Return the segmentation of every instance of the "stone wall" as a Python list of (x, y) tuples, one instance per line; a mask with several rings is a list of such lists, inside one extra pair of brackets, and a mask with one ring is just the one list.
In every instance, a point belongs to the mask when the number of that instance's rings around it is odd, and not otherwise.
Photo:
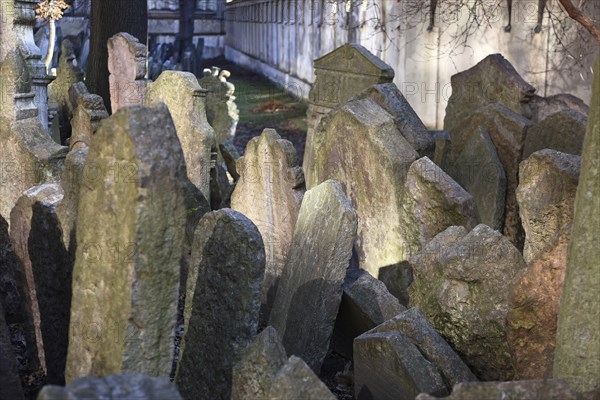
[[(488, 10), (489, 26), (474, 30), (465, 45), (454, 39), (460, 29), (468, 25), (468, 12), (465, 8), (452, 13), (446, 0), (440, 1), (435, 25), (431, 31), (427, 29), (430, 23), (427, 6), (417, 15), (409, 15), (405, 1), (375, 0), (350, 1), (334, 0), (235, 0), (227, 3), (225, 21), (225, 54), (228, 59), (247, 66), (267, 76), (297, 96), (308, 98), (310, 87), (315, 78), (312, 61), (347, 43), (359, 43), (396, 70), (394, 81), (428, 128), (442, 128), (447, 101), (451, 93), (450, 76), (475, 64), (491, 53), (502, 53), (543, 96), (566, 92), (578, 96), (588, 103), (591, 95), (591, 69), (599, 47), (589, 35), (576, 44), (586, 49), (578, 53), (588, 55), (579, 66), (573, 67), (565, 53), (561, 52), (553, 26), (546, 11), (540, 34), (534, 32), (537, 22), (537, 1), (516, 2), (513, 8), (511, 32), (504, 32), (509, 16), (504, 2), (486, 2), (498, 8)], [(588, 13), (596, 20), (600, 19), (600, 2), (588, 2)], [(547, 6), (554, 15), (566, 18), (557, 1), (551, 0)], [(567, 25), (572, 33), (577, 25), (567, 18)], [(574, 41), (567, 37), (569, 43)]]

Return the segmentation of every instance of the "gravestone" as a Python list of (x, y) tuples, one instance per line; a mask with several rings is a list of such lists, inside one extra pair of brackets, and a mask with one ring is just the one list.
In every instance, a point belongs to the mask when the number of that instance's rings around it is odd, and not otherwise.
[(277, 332), (270, 326), (268, 326), (256, 336), (253, 342), (244, 352), (243, 356), (233, 369), (232, 400), (241, 400), (265, 398), (279, 369), (284, 366), (287, 360), (286, 352), (283, 346), (280, 342)]
[(179, 293), (181, 260), (183, 256), (186, 221), (185, 187), (187, 180), (185, 162), (172, 120), (165, 105), (154, 107), (128, 107), (120, 110), (103, 123), (90, 147), (86, 167), (93, 167), (95, 174), (85, 179), (80, 189), (77, 222), (77, 252), (73, 275), (73, 295), (71, 311), (69, 345), (66, 372), (67, 383), (78, 376), (95, 375), (105, 376), (114, 373), (145, 373), (155, 376), (168, 377), (171, 370), (174, 350), (174, 334)]
[(357, 212), (359, 223), (356, 249), (359, 259), (360, 266), (377, 278), (379, 268), (397, 263), (408, 258), (410, 249), (405, 238), (405, 213), (402, 203), (404, 195), (404, 182), (410, 165), (418, 158), (418, 154), (400, 133), (391, 115), (370, 99), (351, 100), (323, 118), (313, 137), (313, 151), (314, 157), (309, 164), (305, 156), (304, 162), (307, 188), (309, 189), (328, 179), (335, 179), (344, 185), (345, 190)]
[(71, 127), (70, 122), (72, 110), (69, 110), (68, 104), (69, 98), (69, 90), (72, 85), (83, 80), (83, 73), (80, 68), (73, 64), (76, 58), (71, 41), (67, 39), (62, 41), (61, 46), (61, 53), (58, 66), (56, 79), (48, 85), (48, 100), (50, 105), (57, 108), (60, 133), (59, 144), (64, 142), (67, 138), (71, 136)]
[(519, 251), (500, 233), (482, 223), (469, 232), (463, 227), (450, 227), (438, 235), (410, 260), (413, 270), (414, 281), (409, 290), (410, 305), (418, 307), (441, 335), (461, 356), (477, 377), (483, 380), (505, 380), (513, 378), (514, 370), (508, 348), (506, 318), (509, 311), (510, 291), (525, 269), (526, 265)]
[(397, 129), (402, 135), (419, 154), (421, 156), (426, 156), (433, 158), (435, 147), (435, 143), (433, 135), (429, 132), (398, 88), (394, 83), (383, 83), (374, 85), (368, 88), (358, 95), (357, 98), (370, 98), (390, 114), (394, 119)]
[(571, 94), (563, 93), (545, 97), (534, 95), (528, 105), (531, 110), (531, 120), (538, 123), (550, 116), (562, 110), (572, 110), (578, 112), (587, 118), (590, 110), (588, 105), (582, 100)]
[(252, 138), (248, 143), (243, 156), (236, 162), (236, 170), (241, 173), (231, 198), (231, 207), (245, 215), (256, 224), (263, 238), (265, 246), (266, 265), (261, 304), (261, 321), (266, 322), (276, 293), (279, 280), (287, 258), (304, 190), (304, 176), (299, 166), (296, 152), (291, 142), (283, 139), (272, 129), (265, 129), (259, 137)]
[(68, 93), (68, 101), (69, 109), (72, 115), (71, 124), (71, 137), (69, 141), (69, 150), (80, 149), (89, 146), (94, 133), (98, 130), (101, 121), (109, 116), (101, 96), (88, 93), (87, 88), (83, 82), (78, 82), (71, 86)]
[(5, 59), (0, 63), (0, 109), (0, 151), (2, 155), (2, 167), (0, 183), (0, 213), (5, 219), (9, 219), (10, 212), (22, 192), (35, 185), (47, 182), (55, 182), (60, 178), (67, 149), (55, 143), (44, 129), (38, 118), (38, 111), (34, 102), (35, 95), (32, 90), (32, 79), (24, 59), (19, 50), (14, 50), (9, 52)]
[(476, 110), (483, 106), (495, 103), (500, 104), (517, 114), (530, 117), (527, 103), (530, 102), (535, 92), (535, 88), (526, 82), (517, 72), (509, 61), (499, 54), (492, 54), (485, 58), (472, 68), (451, 76), (452, 94), (448, 101), (444, 123), (444, 129), (451, 130), (457, 127)]
[(413, 281), (412, 267), (408, 261), (402, 261), (402, 262), (389, 266), (384, 267), (379, 270), (379, 278), (385, 285), (389, 292), (397, 298), (403, 306), (407, 306), (409, 303), (408, 289)]
[(139, 42), (137, 38), (127, 33), (121, 32), (111, 37), (108, 41), (108, 61), (111, 108), (113, 115), (121, 106), (142, 105), (144, 102), (144, 97), (148, 81), (144, 79), (146, 72), (146, 45)]
[(485, 224), (497, 230), (502, 230), (504, 223), (505, 200), (506, 194), (506, 176), (495, 147), (486, 129), (481, 127), (466, 133), (465, 145), (458, 153), (452, 163), (446, 168), (449, 175), (469, 193), (473, 196), (480, 222)]
[(200, 221), (196, 229), (188, 277), (184, 321), (185, 329), (175, 381), (184, 398), (195, 398), (200, 392), (204, 398), (216, 399), (227, 399), (231, 398), (233, 366), (240, 360), (246, 348), (252, 341), (257, 332), (265, 259), (262, 239), (256, 226), (239, 212), (228, 208), (208, 213)]
[(303, 165), (305, 172), (314, 161), (317, 155), (313, 146), (313, 135), (323, 117), (338, 106), (346, 102), (374, 84), (392, 82), (394, 77), (394, 70), (359, 44), (346, 44), (313, 61), (313, 66), (316, 77), (309, 94), (309, 106), (307, 112), (307, 123), (308, 127)]
[(557, 343), (552, 376), (563, 379), (576, 390), (590, 390), (600, 385), (600, 377), (597, 373), (600, 369), (600, 309), (597, 299), (600, 288), (600, 244), (597, 240), (600, 236), (600, 168), (598, 164), (600, 157), (600, 72), (600, 57), (596, 60), (592, 100), (587, 131), (584, 142), (582, 153), (581, 172), (575, 200), (575, 212), (567, 259), (567, 271), (560, 308), (557, 333)]
[(198, 81), (201, 87), (208, 91), (206, 99), (206, 113), (209, 124), (214, 128), (216, 136), (216, 140), (218, 144), (231, 139), (234, 137), (239, 118), (239, 112), (235, 103), (235, 86), (226, 79), (230, 77), (230, 72), (226, 70), (221, 70), (217, 67), (203, 70), (203, 77)]
[(519, 166), (519, 185), (516, 192), (521, 220), (526, 234), (523, 254), (526, 262), (532, 261), (542, 251), (552, 243), (558, 233), (566, 226), (573, 222), (575, 196), (579, 178), (581, 157), (548, 149), (535, 152)]
[[(452, 151), (451, 164), (468, 145), (471, 137), (470, 133), (482, 128), (486, 130), (495, 148), (499, 159), (503, 166), (506, 179), (506, 189), (503, 232), (517, 248), (522, 248), (524, 236), (519, 217), (518, 204), (516, 198), (516, 190), (518, 183), (518, 170), (527, 131), (532, 127), (533, 123), (505, 106), (498, 104), (490, 104), (471, 113), (469, 117), (459, 123), (450, 133), (452, 141)], [(479, 175), (477, 179), (487, 179), (487, 176)]]
[(329, 390), (326, 385), (322, 382), (302, 359), (292, 355), (278, 372), (273, 381), (265, 399), (276, 400), (335, 400), (336, 398)]
[(406, 219), (402, 222), (406, 223), (405, 234), (405, 239), (413, 255), (438, 234), (450, 226), (463, 226), (470, 231), (477, 223), (477, 218), (475, 204), (471, 195), (467, 192), (427, 157), (423, 157), (413, 163), (410, 167), (407, 175), (404, 189), (406, 194), (403, 208), (408, 211)]
[(328, 180), (306, 192), (300, 210), (287, 260), (278, 287), (270, 317), (270, 323), (277, 331), (288, 354), (300, 357), (318, 374), (327, 352), (342, 294), (342, 285), (352, 253), (352, 246), (356, 238), (357, 217), (349, 199), (344, 192), (340, 183), (332, 180)]
[(210, 201), (210, 184), (211, 162), (215, 160), (216, 151), (215, 132), (206, 119), (206, 90), (201, 88), (195, 76), (189, 72), (165, 71), (159, 77), (156, 82), (151, 83), (148, 87), (145, 99), (145, 104), (152, 105), (162, 102), (166, 104), (173, 119), (186, 162), (189, 179), (202, 193), (205, 198)]
[(91, 165), (86, 169), (85, 164), (88, 154), (89, 147), (81, 147), (83, 148), (70, 151), (66, 156), (64, 173), (61, 179), (61, 185), (64, 193), (64, 197), (57, 207), (57, 211), (62, 227), (63, 242), (70, 253), (74, 254), (76, 247), (76, 224), (79, 200), (80, 189), (83, 183), (90, 179), (96, 179), (95, 171), (95, 166)]
[(576, 111), (569, 109), (563, 109), (549, 116), (529, 129), (525, 138), (522, 158), (525, 159), (535, 152), (546, 148), (580, 156), (587, 126), (587, 120), (586, 116)]
[(56, 184), (46, 184), (31, 188), (23, 193), (11, 213), (11, 239), (16, 255), (20, 260), (26, 277), (28, 302), (32, 309), (35, 330), (39, 346), (43, 347), (47, 380), (51, 384), (64, 384), (64, 372), (67, 353), (71, 296), (71, 287), (67, 284), (71, 281), (73, 262), (63, 243), (62, 228), (57, 213), (57, 208), (63, 197), (62, 188)]

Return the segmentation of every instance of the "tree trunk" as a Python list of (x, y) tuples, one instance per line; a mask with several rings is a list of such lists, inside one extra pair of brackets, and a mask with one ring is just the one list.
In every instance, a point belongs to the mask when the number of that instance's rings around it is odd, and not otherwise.
[(147, 41), (147, 0), (92, 0), (90, 52), (86, 78), (86, 84), (90, 92), (101, 96), (109, 112), (111, 111), (110, 101), (107, 40), (118, 32), (128, 32), (146, 45)]
[(179, 22), (179, 33), (176, 50), (176, 62), (181, 63), (184, 51), (192, 46), (193, 42), (194, 26), (194, 17), (196, 2), (195, 0), (179, 0), (179, 11), (180, 15)]
[(54, 19), (50, 18), (48, 21), (49, 25), (49, 39), (47, 53), (44, 62), (46, 69), (47, 74), (51, 66), (54, 52), (56, 37), (56, 27)]

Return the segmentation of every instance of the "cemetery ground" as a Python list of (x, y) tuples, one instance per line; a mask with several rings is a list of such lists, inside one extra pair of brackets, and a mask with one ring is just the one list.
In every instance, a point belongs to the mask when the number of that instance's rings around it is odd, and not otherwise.
[(231, 72), (231, 77), (227, 80), (235, 85), (236, 104), (240, 113), (234, 141), (237, 150), (243, 155), (247, 142), (253, 137), (259, 136), (265, 127), (275, 129), (283, 139), (289, 140), (294, 145), (301, 162), (304, 152), (304, 147), (306, 136), (306, 113), (307, 105), (306, 101), (295, 98), (283, 89), (266, 78), (246, 68), (219, 58), (206, 62), (205, 68), (215, 65)]

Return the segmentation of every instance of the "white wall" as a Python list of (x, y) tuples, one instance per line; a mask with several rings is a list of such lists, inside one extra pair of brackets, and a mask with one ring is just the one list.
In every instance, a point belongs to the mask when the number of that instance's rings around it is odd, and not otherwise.
[[(550, 20), (546, 11), (542, 32), (537, 34), (533, 32), (537, 18), (537, 0), (514, 0), (512, 31), (507, 34), (503, 29), (508, 18), (504, 0), (486, 0), (489, 25), (473, 31), (464, 45), (455, 40), (456, 33), (465, 28), (469, 13), (464, 9), (452, 13), (446, 8), (448, 0), (439, 0), (440, 6), (433, 31), (428, 33), (429, 16), (426, 12), (409, 17), (403, 8), (408, 0), (235, 0), (226, 4), (226, 57), (263, 73), (283, 86), (306, 98), (311, 83), (315, 80), (311, 62), (347, 42), (360, 43), (394, 68), (396, 75), (395, 82), (427, 126), (431, 128), (442, 128), (447, 100), (451, 93), (450, 79), (453, 74), (469, 68), (491, 53), (502, 53), (525, 79), (537, 88), (539, 96), (570, 92), (589, 103), (591, 92), (592, 67), (599, 47), (586, 32), (582, 37), (587, 40), (574, 40), (573, 35), (579, 25), (567, 18), (568, 35), (562, 39), (576, 57), (583, 55), (581, 65), (576, 65), (558, 42), (556, 19)], [(594, 0), (588, 3), (590, 15), (600, 21), (600, 1)], [(564, 17), (556, 0), (548, 0), (548, 7), (554, 15)]]

